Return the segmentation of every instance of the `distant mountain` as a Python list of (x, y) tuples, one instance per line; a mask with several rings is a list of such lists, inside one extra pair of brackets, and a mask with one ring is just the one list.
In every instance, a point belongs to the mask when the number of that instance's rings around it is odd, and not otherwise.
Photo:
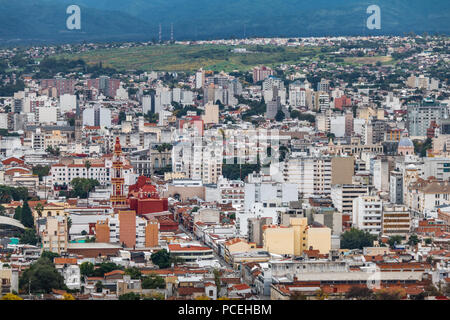
[[(425, 32), (450, 34), (450, 1), (444, 0), (210, 0), (0, 0), (0, 41), (23, 40), (57, 41), (102, 40), (149, 40), (158, 38), (158, 29), (161, 22), (163, 41), (170, 39), (170, 24), (174, 24), (174, 36), (176, 40), (195, 39), (205, 39), (237, 37), (265, 37), (282, 36), (286, 37), (309, 36), (364, 35), (396, 34), (401, 35), (412, 31), (418, 34)], [(81, 7), (82, 31), (70, 31), (65, 28), (67, 16), (65, 11), (68, 5), (77, 4)], [(379, 5), (381, 9), (381, 30), (367, 30), (366, 21), (369, 16), (366, 12), (367, 7), (373, 4)]]

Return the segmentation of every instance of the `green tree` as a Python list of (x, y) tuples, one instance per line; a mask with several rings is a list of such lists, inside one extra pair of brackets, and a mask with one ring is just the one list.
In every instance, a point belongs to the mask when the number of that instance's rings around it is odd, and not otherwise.
[(21, 213), (21, 222), (25, 227), (29, 228), (33, 228), (34, 226), (34, 219), (32, 213), (32, 212), (27, 201), (25, 201), (22, 208)]
[(99, 277), (103, 277), (105, 273), (108, 273), (115, 270), (121, 270), (125, 269), (121, 266), (111, 262), (102, 262), (104, 263), (97, 264), (95, 267), (93, 276)]
[(139, 268), (135, 267), (131, 267), (126, 269), (125, 270), (125, 274), (130, 276), (132, 280), (133, 279), (140, 279), (142, 275), (142, 274)]
[(50, 167), (48, 166), (36, 165), (38, 166), (33, 167), (32, 172), (33, 170), (33, 174), (38, 176), (39, 177), (39, 181), (42, 181), (44, 176), (48, 176), (48, 175), (50, 171)]
[(13, 218), (19, 221), (21, 221), (21, 217), (22, 209), (20, 206), (18, 206), (15, 208), (15, 212)]
[(389, 238), (388, 242), (391, 248), (394, 248), (395, 244), (396, 245), (402, 244), (401, 243), (403, 239), (403, 237), (401, 236), (395, 235), (397, 236), (393, 236)]
[(39, 239), (37, 235), (36, 234), (36, 230), (35, 232), (34, 228), (28, 228), (20, 235), (20, 239), (19, 240), (21, 244), (26, 244), (35, 245), (38, 243)]
[(282, 122), (285, 118), (285, 115), (283, 111), (282, 110), (278, 110), (275, 116), (275, 120), (278, 122)]
[(417, 245), (420, 241), (417, 235), (416, 234), (412, 234), (409, 238), (408, 243), (409, 245), (413, 246)]
[(88, 197), (89, 192), (91, 192), (95, 187), (100, 185), (100, 184), (97, 180), (93, 179), (79, 178), (75, 178), (69, 183), (72, 185), (73, 189), (71, 193), (71, 196), (78, 197), (85, 199), (89, 198)]
[(132, 292), (131, 292), (119, 296), (119, 300), (141, 300), (141, 298), (140, 294)]
[(367, 232), (353, 228), (351, 230), (344, 232), (341, 236), (341, 249), (361, 249), (364, 247), (368, 247), (372, 246), (374, 241), (376, 237)]
[(43, 217), (42, 216), (42, 213), (44, 209), (44, 206), (40, 203), (39, 203), (35, 206), (35, 210), (37, 213), (39, 218)]
[(0, 205), (0, 216), (5, 216), (6, 214), (6, 210), (4, 206), (2, 205)]
[(166, 287), (165, 283), (164, 278), (156, 274), (151, 274), (147, 276), (142, 278), (142, 288), (145, 289), (163, 289)]
[(80, 271), (81, 275), (87, 277), (91, 277), (94, 273), (94, 266), (91, 262), (85, 261), (87, 262), (83, 262), (80, 266)]
[(166, 249), (163, 249), (156, 252), (151, 255), (152, 262), (156, 265), (158, 265), (159, 268), (162, 269), (170, 267), (171, 263), (170, 255), (169, 254)]
[(43, 251), (41, 255), (41, 258), (46, 258), (50, 260), (52, 263), (54, 260), (54, 258), (60, 257), (60, 255), (56, 253), (48, 251)]
[(95, 288), (97, 293), (101, 293), (103, 288), (104, 287), (102, 282), (101, 281), (97, 281), (95, 285)]
[(19, 286), (22, 291), (27, 292), (29, 290), (33, 293), (50, 293), (52, 289), (65, 289), (64, 279), (62, 275), (57, 271), (53, 263), (47, 258), (43, 258), (41, 257), (26, 270), (22, 274), (19, 279)]
[(352, 286), (346, 294), (346, 298), (349, 299), (357, 299), (361, 300), (362, 299), (366, 300), (367, 299), (371, 299), (373, 295), (373, 292), (368, 288), (364, 286), (365, 287), (356, 286)]

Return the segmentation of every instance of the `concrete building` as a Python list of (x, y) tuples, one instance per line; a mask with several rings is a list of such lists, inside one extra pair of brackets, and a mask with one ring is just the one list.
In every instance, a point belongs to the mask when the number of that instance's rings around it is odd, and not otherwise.
[(427, 130), (430, 126), (431, 122), (435, 121), (437, 125), (440, 125), (441, 121), (449, 118), (448, 106), (445, 104), (437, 103), (432, 100), (425, 100), (421, 103), (417, 104), (409, 104), (407, 110), (407, 128), (410, 136), (413, 137), (417, 136), (420, 137), (425, 137), (427, 134)]
[(406, 238), (409, 234), (411, 230), (411, 222), (410, 211), (406, 206), (402, 205), (388, 204), (383, 205), (382, 228), (382, 234), (390, 237), (397, 235)]
[(290, 158), (285, 162), (283, 172), (284, 179), (286, 182), (298, 185), (298, 191), (305, 199), (313, 196), (322, 195), (329, 196), (331, 193), (331, 184), (332, 172), (331, 157), (327, 156), (299, 156), (301, 157)]
[(45, 230), (42, 234), (42, 240), (43, 250), (52, 252), (60, 255), (63, 253), (67, 252), (68, 245), (68, 241), (67, 218), (62, 216), (61, 216), (59, 217), (46, 217), (46, 223)]
[(361, 196), (354, 199), (353, 202), (353, 217), (352, 222), (354, 227), (361, 230), (366, 231), (374, 235), (379, 235), (382, 230), (382, 202), (379, 197), (375, 196)]
[(390, 186), (389, 190), (390, 198), (390, 202), (394, 204), (403, 204), (403, 175), (400, 171), (394, 170), (396, 171), (391, 171), (390, 176)]
[(324, 227), (319, 227), (307, 226), (307, 218), (291, 218), (289, 227), (277, 226), (272, 225), (264, 227), (264, 250), (274, 254), (286, 254), (299, 256), (306, 250), (319, 250), (321, 254), (328, 254), (331, 248), (331, 229)]
[(331, 198), (334, 206), (338, 211), (345, 215), (353, 215), (353, 200), (361, 196), (368, 195), (369, 190), (369, 186), (365, 185), (355, 184), (341, 184), (332, 186), (331, 194)]

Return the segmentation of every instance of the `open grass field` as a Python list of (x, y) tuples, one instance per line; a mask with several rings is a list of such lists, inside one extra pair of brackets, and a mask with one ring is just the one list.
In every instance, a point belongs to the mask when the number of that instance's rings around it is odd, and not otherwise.
[(301, 59), (307, 57), (313, 58), (322, 53), (320, 48), (292, 47), (281, 47), (269, 46), (259, 47), (259, 52), (257, 46), (239, 46), (239, 48), (246, 48), (248, 53), (236, 53), (232, 51), (237, 46), (215, 45), (164, 45), (162, 46), (152, 46), (129, 48), (121, 48), (105, 50), (97, 50), (79, 54), (67, 54), (58, 56), (71, 59), (82, 59), (91, 64), (102, 62), (103, 66), (113, 67), (121, 71), (130, 70), (159, 71), (179, 71), (190, 72), (195, 71), (202, 67), (208, 70), (230, 72), (234, 70), (246, 71), (257, 65), (263, 64), (267, 66), (275, 66), (281, 63), (292, 64), (300, 62)]
[(395, 60), (392, 57), (388, 56), (375, 56), (373, 57), (352, 57), (344, 58), (344, 62), (346, 63), (353, 64), (369, 64), (374, 65), (378, 62), (380, 62), (383, 64), (389, 64)]

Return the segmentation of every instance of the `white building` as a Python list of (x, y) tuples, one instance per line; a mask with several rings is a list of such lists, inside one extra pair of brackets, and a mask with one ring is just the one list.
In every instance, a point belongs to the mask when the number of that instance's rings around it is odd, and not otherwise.
[(299, 156), (301, 157), (290, 158), (285, 162), (284, 173), (284, 181), (298, 185), (298, 192), (303, 195), (303, 197), (307, 198), (319, 195), (324, 195), (329, 196), (331, 193), (331, 174), (332, 170), (331, 165), (331, 157), (327, 156)]
[(71, 112), (72, 111), (76, 109), (76, 107), (77, 99), (75, 95), (68, 94), (64, 94), (60, 96), (60, 109), (61, 113)]
[(382, 207), (383, 207), (381, 199), (377, 196), (361, 196), (354, 199), (353, 202), (353, 215), (352, 219), (353, 227), (361, 230), (366, 231), (374, 235), (380, 235), (382, 228)]

